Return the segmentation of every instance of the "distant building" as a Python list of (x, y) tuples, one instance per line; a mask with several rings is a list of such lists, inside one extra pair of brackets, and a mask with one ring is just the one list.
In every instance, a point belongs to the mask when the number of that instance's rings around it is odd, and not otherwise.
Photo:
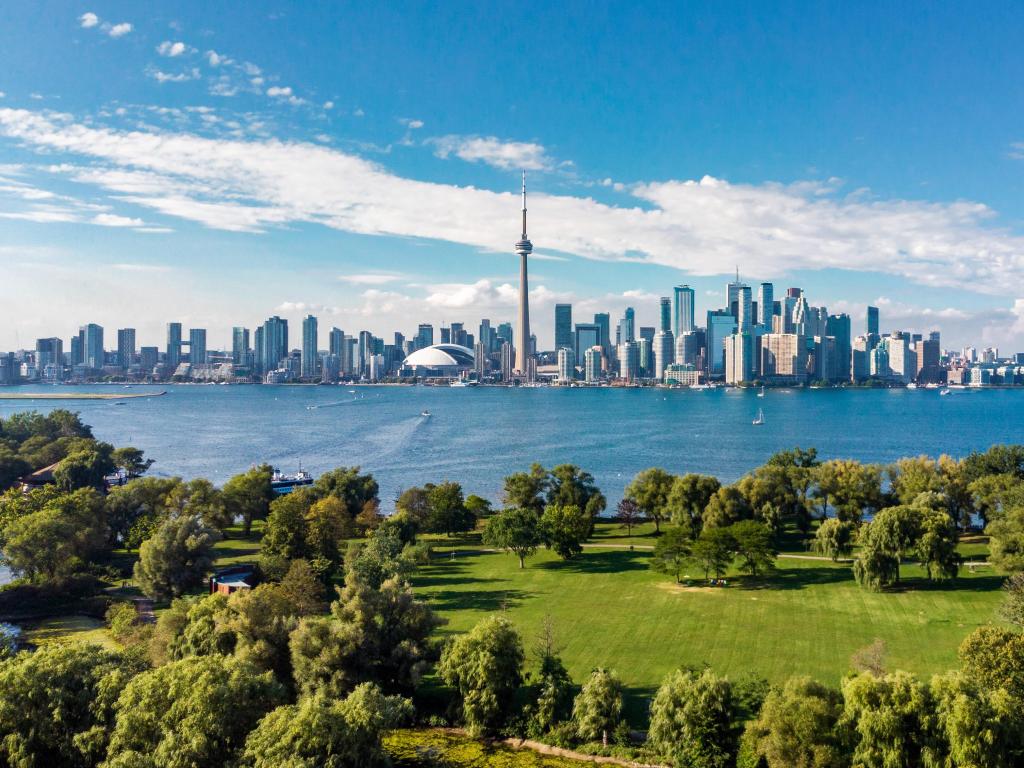
[(104, 331), (102, 327), (96, 324), (88, 324), (80, 329), (80, 336), (84, 339), (82, 348), (83, 356), (82, 362), (87, 369), (98, 370), (103, 368), (105, 363), (104, 344), (103, 335)]
[(826, 334), (835, 339), (835, 352), (833, 374), (830, 379), (834, 381), (850, 381), (852, 377), (852, 347), (851, 335), (852, 331), (850, 318), (848, 314), (837, 314), (828, 316)]
[(417, 350), (407, 357), (402, 364), (403, 369), (410, 371), (413, 375), (427, 377), (458, 377), (462, 374), (474, 370), (475, 364), (472, 350), (453, 344), (440, 344)]
[(250, 344), (250, 334), (249, 329), (242, 327), (234, 327), (232, 331), (232, 360), (235, 365), (242, 366), (246, 366), (249, 364)]
[(575, 349), (573, 335), (572, 312), (572, 308), (571, 304), (565, 303), (559, 303), (555, 305), (555, 331), (554, 350), (557, 351), (563, 348)]
[(140, 348), (140, 367), (144, 373), (151, 375), (159, 362), (159, 351), (158, 347), (152, 346), (145, 346)]
[(709, 378), (720, 378), (725, 376), (725, 354), (724, 349), (725, 339), (737, 330), (736, 319), (731, 312), (720, 310), (712, 310), (707, 313), (706, 340), (706, 366)]
[(126, 370), (131, 366), (134, 361), (136, 346), (136, 332), (134, 328), (123, 328), (118, 330), (117, 355), (117, 363), (122, 369)]
[(599, 345), (595, 345), (585, 350), (584, 357), (584, 371), (586, 383), (591, 384), (598, 382), (602, 376), (602, 363), (603, 351)]
[(754, 352), (754, 337), (750, 331), (740, 331), (726, 337), (724, 348), (724, 373), (726, 383), (735, 384), (753, 381), (755, 367), (753, 358)]
[(557, 353), (558, 367), (558, 381), (561, 383), (571, 383), (575, 378), (575, 354), (571, 348), (564, 346), (559, 348)]
[(694, 330), (694, 290), (687, 285), (680, 285), (673, 288), (673, 332), (676, 338), (681, 338), (685, 334)]
[[(36, 365), (37, 369), (40, 373), (41, 378), (44, 378), (43, 373), (47, 367), (52, 365), (55, 371), (62, 371), (64, 362), (63, 357), (63, 342), (61, 338), (50, 338), (38, 339), (36, 343)], [(59, 373), (55, 377), (55, 381), (61, 378)]]
[(655, 334), (653, 347), (654, 361), (654, 378), (660, 381), (664, 378), (664, 373), (668, 365), (672, 364), (675, 360), (675, 341), (671, 330), (664, 329)]
[(668, 366), (665, 370), (663, 379), (664, 383), (682, 386), (697, 386), (701, 384), (703, 379), (703, 374), (699, 369), (692, 365), (675, 363)]
[(207, 361), (207, 334), (205, 329), (191, 329), (189, 335), (189, 346), (190, 352), (189, 361), (194, 365), (204, 365)]
[(305, 317), (302, 324), (303, 336), (301, 358), (301, 378), (312, 380), (317, 376), (317, 366), (319, 358), (318, 351), (318, 321), (316, 317), (310, 314)]
[(172, 369), (176, 369), (180, 362), (182, 341), (182, 325), (178, 322), (172, 322), (167, 324), (167, 333), (165, 359), (165, 363)]
[(800, 383), (806, 379), (806, 347), (802, 338), (796, 334), (766, 334), (761, 337), (761, 378), (770, 383)]
[(639, 359), (639, 349), (638, 344), (634, 341), (623, 341), (618, 346), (619, 378), (629, 382), (636, 381), (639, 377), (640, 362)]

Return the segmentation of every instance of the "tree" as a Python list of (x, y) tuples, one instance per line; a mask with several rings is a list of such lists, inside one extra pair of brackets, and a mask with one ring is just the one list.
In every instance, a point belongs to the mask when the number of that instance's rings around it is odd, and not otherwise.
[(344, 502), (332, 495), (312, 503), (305, 515), (305, 549), (310, 565), (322, 580), (326, 581), (340, 571), (343, 563), (341, 544), (347, 538), (355, 535), (355, 524), (348, 515)]
[(1024, 480), (1024, 445), (1008, 445), (998, 444), (992, 446), (985, 452), (972, 452), (962, 462), (965, 479), (970, 482), (987, 475), (1008, 474)]
[(507, 507), (533, 510), (538, 516), (543, 512), (544, 503), (543, 496), (546, 491), (548, 479), (548, 474), (540, 464), (534, 463), (529, 472), (515, 473), (504, 478), (504, 500)]
[(478, 623), (469, 633), (457, 637), (445, 647), (437, 670), (444, 682), (457, 690), (461, 703), (462, 717), (470, 733), (475, 736), (496, 731), (505, 723), (513, 705), (514, 696), (521, 684), (524, 655), (521, 639), (509, 621), (502, 616), (493, 616)]
[(741, 562), (741, 569), (753, 578), (774, 568), (774, 563), (777, 553), (771, 529), (767, 525), (751, 520), (747, 520), (732, 524), (728, 529), (736, 543), (735, 548)]
[(1024, 635), (1001, 627), (986, 625), (977, 628), (962, 642), (958, 653), (962, 672), (972, 681), (986, 689), (993, 690), (1003, 688), (1019, 702), (1024, 701)]
[(1024, 763), (1024, 713), (1019, 702), (1002, 689), (987, 689), (962, 673), (953, 672), (933, 677), (930, 688), (934, 703), (936, 725), (942, 741), (945, 765), (974, 766), (989, 768), (1013, 768)]
[(706, 580), (711, 572), (716, 578), (721, 578), (733, 561), (735, 553), (736, 542), (729, 530), (725, 528), (705, 528), (692, 546), (692, 558), (704, 572), (704, 577)]
[(888, 468), (892, 496), (897, 500), (899, 504), (908, 505), (922, 492), (944, 492), (944, 482), (937, 463), (928, 456), (922, 456), (901, 458)]
[(308, 557), (308, 552), (306, 536), (307, 530), (306, 516), (315, 498), (313, 493), (309, 489), (301, 488), (278, 497), (271, 503), (261, 544), (261, 553), (266, 556), (278, 556), (287, 560)]
[(697, 537), (703, 524), (703, 513), (711, 498), (721, 487), (720, 482), (712, 476), (690, 473), (674, 479), (666, 501), (668, 514), (672, 522), (677, 525), (687, 527), (692, 537)]
[(908, 673), (897, 672), (880, 677), (867, 673), (845, 678), (841, 685), (844, 704), (838, 727), (849, 733), (854, 745), (853, 764), (865, 768), (890, 768), (894, 766), (908, 766), (929, 765), (934, 734), (931, 719), (931, 702), (927, 688)]
[(465, 506), (461, 485), (453, 482), (444, 482), (430, 488), (427, 495), (428, 509), (428, 515), (421, 530), (430, 532), (443, 533), (451, 537), (454, 533), (472, 530), (475, 525), (475, 519), (472, 514)]
[(684, 564), (690, 559), (692, 542), (686, 529), (679, 527), (674, 527), (667, 530), (664, 535), (657, 540), (654, 547), (653, 556), (650, 562), (650, 567), (655, 570), (673, 575), (678, 584), (680, 580), (680, 574)]
[(957, 525), (955, 519), (945, 510), (927, 510), (922, 512), (920, 524), (921, 528), (916, 550), (922, 566), (924, 567), (930, 580), (935, 581), (955, 578), (959, 571), (961, 558), (957, 550)]
[(160, 525), (153, 537), (142, 543), (139, 553), (139, 558), (134, 567), (134, 577), (144, 593), (151, 597), (164, 600), (179, 596), (189, 589), (200, 585), (213, 564), (213, 546), (220, 538), (219, 532), (204, 525), (198, 516), (171, 517)]
[(521, 508), (513, 508), (497, 513), (488, 520), (483, 530), (482, 540), (484, 544), (510, 552), (518, 556), (520, 568), (525, 568), (525, 558), (535, 553), (542, 540), (538, 519), (532, 510)]
[(475, 494), (471, 494), (466, 497), (465, 504), (466, 509), (473, 515), (474, 519), (479, 520), (486, 518), (492, 514), (491, 502)]
[(711, 498), (703, 514), (703, 522), (704, 528), (724, 528), (742, 520), (752, 519), (753, 511), (748, 501), (741, 491), (737, 486), (725, 486), (720, 488)]
[(21, 457), (13, 450), (9, 447), (5, 445), (0, 445), (0, 490), (11, 487), (24, 475), (32, 470), (30, 463)]
[(654, 521), (656, 525), (656, 534), (660, 534), (660, 522), (669, 516), (668, 499), (675, 477), (664, 470), (659, 468), (649, 468), (638, 473), (630, 484), (626, 487), (624, 495), (636, 501), (646, 516)]
[(271, 671), (277, 680), (288, 686), (293, 678), (289, 648), (289, 636), (301, 618), (298, 607), (290, 602), (288, 594), (279, 585), (267, 583), (250, 590), (240, 590), (230, 596), (222, 613), (215, 617), (215, 623), (221, 631), (230, 632), (234, 637), (233, 656), (247, 662), (260, 671)]
[(817, 529), (813, 546), (814, 550), (821, 554), (829, 557), (835, 562), (841, 557), (845, 558), (851, 554), (853, 547), (853, 540), (856, 530), (854, 522), (831, 518), (822, 522)]
[(613, 731), (621, 720), (623, 685), (614, 671), (598, 668), (593, 671), (589, 679), (584, 683), (581, 691), (574, 700), (573, 709), (573, 721), (580, 738), (590, 741), (600, 738), (603, 745), (607, 746), (609, 733)]
[(1024, 573), (1015, 573), (1010, 576), (1003, 585), (1004, 597), (999, 613), (1004, 620), (1014, 625), (1019, 629), (1024, 629)]
[(148, 477), (131, 480), (124, 485), (113, 488), (105, 499), (106, 512), (111, 534), (112, 543), (119, 543), (127, 549), (137, 549), (143, 541), (151, 536), (168, 514), (169, 499), (172, 493), (182, 482), (180, 478), (165, 478)]
[(631, 536), (632, 528), (640, 524), (643, 517), (642, 511), (637, 503), (631, 499), (623, 498), (618, 503), (616, 509), (616, 520), (620, 525), (620, 527), (627, 529), (627, 536)]
[(346, 584), (357, 583), (376, 589), (389, 579), (396, 576), (403, 578), (414, 568), (413, 563), (403, 555), (404, 543), (394, 529), (382, 528), (373, 532), (362, 546), (353, 542), (346, 558)]
[(93, 488), (81, 488), (73, 492), (60, 495), (47, 501), (43, 508), (17, 517), (9, 518), (0, 525), (0, 549), (3, 560), (16, 572), (32, 580), (50, 581), (83, 570), (91, 559), (106, 549), (109, 538), (102, 498)]
[(65, 766), (79, 768), (97, 765), (105, 754), (109, 732), (114, 723), (114, 704), (120, 692), (132, 677), (141, 670), (140, 664), (127, 656), (82, 643), (53, 643), (42, 645), (37, 651), (20, 653), (0, 663), (0, 764), (7, 766)]
[(159, 614), (150, 647), (150, 657), (156, 667), (175, 660), (179, 660), (193, 656), (232, 655), (237, 643), (237, 634), (227, 626), (229, 596), (215, 593), (200, 597), (177, 598), (173, 600), (169, 608)]
[(725, 768), (731, 765), (736, 753), (736, 714), (732, 687), (728, 680), (717, 676), (709, 669), (698, 674), (688, 670), (677, 670), (669, 675), (661, 684), (651, 705), (651, 718), (647, 741), (662, 756), (673, 759), (677, 765), (699, 768)]
[(782, 688), (773, 688), (768, 694), (757, 718), (746, 725), (741, 752), (763, 762), (764, 768), (844, 768), (848, 763), (837, 724), (842, 712), (842, 699), (839, 693), (807, 677), (797, 677), (788, 679)]
[(279, 707), (267, 714), (247, 737), (240, 765), (244, 768), (349, 768), (354, 765), (366, 768), (387, 768), (391, 764), (381, 744), (381, 736), (385, 730), (397, 727), (411, 719), (413, 711), (410, 701), (397, 696), (386, 696), (373, 684), (363, 684), (342, 701), (335, 701), (322, 696), (307, 697), (297, 704)]
[(378, 502), (378, 484), (371, 474), (360, 474), (360, 467), (340, 467), (323, 474), (318, 478), (313, 487), (315, 494), (320, 498), (330, 495), (338, 498), (345, 503), (350, 515), (354, 517), (360, 513), (368, 504)]
[(393, 577), (376, 589), (357, 583), (347, 585), (331, 608), (331, 618), (304, 618), (290, 637), (291, 660), (296, 687), (304, 695), (322, 694), (335, 698), (345, 695), (361, 683), (374, 682), (388, 692), (412, 693), (425, 672), (433, 651), (429, 641), (430, 635), (442, 622), (426, 603), (416, 600), (409, 585)]
[(881, 469), (874, 465), (865, 465), (853, 460), (844, 460), (838, 459), (825, 462), (813, 469), (814, 489), (811, 496), (821, 504), (820, 515), (824, 522), (829, 507), (834, 509), (839, 520), (859, 525), (865, 512), (874, 512), (882, 506)]
[(535, 649), (539, 667), (535, 687), (537, 693), (535, 706), (529, 723), (530, 733), (535, 736), (543, 736), (558, 724), (570, 717), (573, 703), (573, 688), (571, 679), (558, 654), (555, 644), (552, 621), (546, 616)]
[(271, 484), (273, 468), (265, 464), (228, 479), (223, 488), (223, 499), (227, 513), (233, 519), (241, 519), (243, 523), (243, 532), (245, 536), (250, 535), (252, 520), (265, 518), (269, 512), (271, 502), (276, 496)]
[(538, 528), (542, 538), (562, 559), (570, 559), (582, 552), (582, 544), (590, 535), (592, 528), (592, 517), (580, 507), (574, 506), (548, 505), (541, 517)]
[(233, 763), (247, 736), (265, 714), (284, 702), (284, 690), (270, 673), (261, 673), (248, 663), (231, 657), (206, 656), (187, 658), (138, 675), (122, 691), (115, 706), (116, 724), (111, 735), (106, 765), (112, 768), (135, 766), (191, 766), (195, 768), (219, 768)]
[(1018, 476), (1011, 474), (983, 475), (969, 483), (968, 488), (973, 508), (985, 524), (1001, 518), (1006, 511), (1018, 506), (1024, 506), (1024, 483)]
[(222, 493), (204, 478), (197, 478), (185, 483), (179, 482), (167, 493), (166, 502), (170, 514), (199, 516), (207, 526), (221, 531), (231, 525), (232, 519), (224, 505)]
[(985, 531), (990, 536), (990, 562), (997, 567), (1012, 572), (1024, 571), (1024, 505), (1007, 511), (1001, 516), (987, 525)]
[(128, 478), (137, 478), (146, 472), (153, 464), (155, 460), (144, 458), (144, 453), (142, 450), (129, 446), (114, 449), (111, 455), (111, 459), (115, 467), (123, 471)]
[(403, 491), (395, 502), (396, 514), (404, 513), (416, 524), (417, 530), (423, 529), (430, 513), (430, 505), (428, 497), (428, 489), (421, 487), (412, 487)]
[(590, 519), (597, 517), (605, 510), (607, 501), (604, 496), (596, 486), (592, 475), (571, 464), (564, 464), (554, 467), (549, 473), (546, 485), (546, 506), (575, 506), (586, 513)]
[(860, 552), (854, 564), (854, 574), (857, 581), (863, 586), (873, 589), (879, 589), (899, 582), (899, 567), (903, 556), (914, 548), (920, 538), (921, 532), (922, 510), (911, 506), (895, 506), (881, 510), (872, 521), (863, 527), (858, 540), (861, 546)]
[(93, 488), (100, 491), (105, 489), (105, 477), (115, 469), (111, 456), (113, 447), (105, 443), (95, 443), (92, 449), (80, 450), (70, 454), (60, 461), (53, 472), (54, 483), (63, 490), (71, 491), (81, 488)]

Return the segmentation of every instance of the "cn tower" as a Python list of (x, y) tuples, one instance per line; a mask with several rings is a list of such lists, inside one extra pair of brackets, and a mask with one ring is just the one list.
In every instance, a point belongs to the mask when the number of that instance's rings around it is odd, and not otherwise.
[(527, 211), (526, 200), (526, 173), (524, 169), (522, 183), (522, 233), (521, 238), (515, 245), (515, 251), (520, 257), (520, 278), (518, 334), (517, 338), (515, 372), (524, 377), (529, 374), (530, 346), (530, 334), (528, 288), (528, 257), (532, 250), (533, 246), (527, 235), (526, 216)]

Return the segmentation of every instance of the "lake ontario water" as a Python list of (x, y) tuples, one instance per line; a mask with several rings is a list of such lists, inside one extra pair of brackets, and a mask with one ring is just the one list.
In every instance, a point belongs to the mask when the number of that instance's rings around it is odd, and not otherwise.
[[(127, 394), (166, 390), (163, 397), (116, 400), (0, 400), (0, 415), (61, 407), (79, 412), (98, 438), (119, 445), (134, 444), (156, 461), (150, 472), (160, 476), (206, 477), (217, 484), (257, 463), (267, 462), (289, 473), (300, 466), (316, 474), (338, 466), (358, 465), (377, 477), (383, 509), (388, 512), (401, 489), (430, 482), (459, 481), (466, 491), (500, 502), (502, 477), (540, 461), (545, 467), (572, 462), (591, 472), (613, 508), (630, 479), (643, 468), (660, 466), (674, 473), (702, 472), (731, 482), (765, 461), (773, 452), (798, 446), (817, 448), (821, 456), (884, 462), (908, 455), (946, 453), (959, 457), (997, 443), (1024, 442), (1024, 390), (956, 390), (944, 397), (936, 390), (768, 390), (762, 399), (753, 390), (569, 389), (552, 388), (244, 385), (232, 386), (100, 386), (67, 391)], [(54, 392), (64, 389), (19, 387), (3, 391)], [(762, 407), (766, 424), (751, 424)]]

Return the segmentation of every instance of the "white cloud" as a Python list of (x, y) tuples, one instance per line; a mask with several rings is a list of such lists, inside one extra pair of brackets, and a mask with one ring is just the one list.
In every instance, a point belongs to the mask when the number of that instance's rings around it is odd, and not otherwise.
[(79, 17), (79, 21), (82, 28), (91, 28), (97, 26), (99, 22), (98, 16), (92, 12), (86, 12)]
[(6, 97), (6, 93), (2, 91), (0, 91), (0, 99), (4, 98)]
[(334, 108), (334, 102), (332, 101), (328, 101), (324, 102), (323, 107), (326, 110), (330, 110)]
[(145, 225), (144, 221), (140, 219), (105, 213), (100, 213), (92, 218), (91, 223), (102, 226), (111, 227), (140, 227)]
[(409, 118), (399, 118), (398, 122), (403, 125), (412, 130), (416, 130), (421, 128), (424, 126), (424, 122), (422, 120)]
[[(874, 199), (861, 193), (843, 197), (836, 184), (735, 184), (705, 176), (699, 180), (644, 183), (627, 188), (634, 204), (620, 207), (570, 195), (534, 194), (530, 202), (530, 232), (540, 248), (591, 259), (653, 263), (698, 275), (719, 275), (738, 265), (743, 273), (778, 275), (797, 270), (828, 268), (889, 274), (925, 285), (951, 287), (1018, 299), (1024, 272), (1024, 237), (992, 224), (995, 213), (984, 205), (966, 201), (947, 203)], [(518, 197), (514, 175), (505, 193), (404, 178), (358, 156), (312, 143), (207, 138), (181, 133), (116, 130), (88, 125), (54, 113), (0, 108), (0, 134), (45, 154), (88, 159), (90, 168), (67, 171), (79, 180), (96, 185), (129, 203), (217, 229), (254, 232), (295, 223), (312, 223), (359, 234), (416, 237), (446, 241), (506, 254), (518, 233)]]
[(180, 41), (175, 42), (167, 41), (163, 41), (156, 49), (160, 55), (168, 57), (176, 57), (185, 53), (188, 49), (185, 43)]
[(339, 280), (356, 285), (378, 285), (390, 283), (402, 279), (401, 275), (390, 273), (369, 273), (365, 274), (352, 274), (339, 276)]
[(110, 26), (108, 31), (109, 37), (118, 38), (130, 33), (133, 29), (132, 23), (123, 22)]
[(225, 63), (231, 63), (231, 60), (213, 50), (207, 51), (207, 58), (208, 64), (212, 67), (217, 67)]
[(116, 263), (108, 266), (114, 269), (127, 272), (154, 273), (164, 273), (172, 271), (170, 267), (162, 265), (131, 263)]
[(495, 137), (463, 136), (450, 135), (426, 140), (435, 147), (435, 156), (445, 159), (453, 155), (468, 162), (481, 162), (503, 170), (519, 169), (530, 170), (543, 170), (552, 167), (553, 163), (543, 146), (535, 143), (503, 141)]
[(185, 82), (198, 79), (201, 76), (199, 70), (193, 68), (190, 72), (169, 73), (156, 69), (148, 69), (147, 74), (161, 84), (169, 82), (174, 83)]
[(266, 91), (266, 95), (277, 98), (289, 97), (293, 95), (291, 87), (285, 87), (271, 86)]

